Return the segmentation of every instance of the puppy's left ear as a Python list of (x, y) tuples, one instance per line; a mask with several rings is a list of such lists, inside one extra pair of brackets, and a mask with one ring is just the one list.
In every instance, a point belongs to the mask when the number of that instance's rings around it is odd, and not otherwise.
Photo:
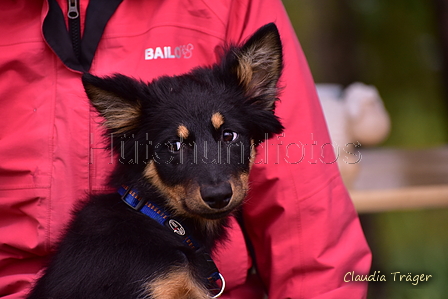
[(278, 96), (279, 90), (277, 85), (282, 71), (283, 65), (282, 45), (278, 30), (274, 23), (269, 23), (256, 31), (243, 46), (234, 50), (237, 62), (234, 69), (240, 83), (245, 90), (246, 96), (254, 101), (253, 104), (265, 110), (273, 110)]

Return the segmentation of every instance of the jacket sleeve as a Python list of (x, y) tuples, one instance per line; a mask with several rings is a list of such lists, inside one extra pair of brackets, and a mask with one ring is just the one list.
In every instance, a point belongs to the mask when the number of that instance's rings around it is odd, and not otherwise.
[(228, 27), (228, 40), (242, 41), (259, 27), (270, 22), (275, 22), (279, 28), (284, 49), (284, 70), (280, 83), (283, 88), (276, 111), (286, 129), (283, 134), (266, 141), (258, 147), (256, 160), (251, 175), (251, 190), (244, 208), (245, 227), (254, 248), (257, 268), (271, 299), (282, 298), (366, 298), (367, 284), (344, 282), (345, 273), (368, 274), (370, 266), (371, 255), (360, 225), (357, 214), (343, 184), (336, 164), (336, 160), (310, 72), (303, 53), (281, 1), (277, 0), (247, 0), (245, 1), (234, 1)]

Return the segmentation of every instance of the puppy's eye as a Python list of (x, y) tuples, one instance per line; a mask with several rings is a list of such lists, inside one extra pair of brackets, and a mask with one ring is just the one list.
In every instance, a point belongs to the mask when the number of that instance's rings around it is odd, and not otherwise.
[(168, 142), (167, 143), (167, 144), (169, 151), (174, 153), (175, 152), (179, 151), (181, 149), (181, 145), (182, 145), (180, 141), (170, 141)]
[(224, 130), (222, 134), (222, 138), (224, 142), (231, 142), (237, 139), (238, 137), (238, 133), (228, 130)]

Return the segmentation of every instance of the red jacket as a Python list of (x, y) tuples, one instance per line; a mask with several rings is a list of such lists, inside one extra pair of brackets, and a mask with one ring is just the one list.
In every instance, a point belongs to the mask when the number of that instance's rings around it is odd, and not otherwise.
[(263, 298), (255, 291), (265, 289), (271, 298), (366, 298), (366, 284), (344, 282), (344, 275), (348, 272), (367, 274), (370, 264), (370, 252), (366, 243), (354, 208), (341, 181), (312, 79), (305, 59), (280, 0), (124, 0), (96, 0), (87, 8), (88, 1), (80, 1), (81, 30), (83, 37), (80, 47), (81, 58), (77, 59), (66, 30), (67, 22), (67, 0), (18, 0), (0, 3), (0, 100), (3, 107), (0, 112), (0, 297), (9, 298), (22, 298), (38, 273), (68, 220), (73, 205), (87, 193), (105, 191), (105, 180), (115, 161), (100, 137), (99, 122), (88, 103), (80, 81), (81, 71), (88, 70), (97, 75), (106, 75), (117, 72), (146, 80), (165, 74), (179, 74), (199, 65), (208, 65), (216, 61), (221, 45), (231, 42), (239, 43), (261, 26), (274, 20), (283, 39), (285, 68), (282, 78), (283, 92), (276, 110), (286, 128), (285, 132), (261, 145), (251, 178), (251, 191), (244, 208), (245, 227), (251, 242), (262, 285), (247, 278), (247, 271), (252, 263), (240, 226), (234, 221), (231, 230), (231, 241), (216, 252), (216, 261), (228, 284), (224, 298)]

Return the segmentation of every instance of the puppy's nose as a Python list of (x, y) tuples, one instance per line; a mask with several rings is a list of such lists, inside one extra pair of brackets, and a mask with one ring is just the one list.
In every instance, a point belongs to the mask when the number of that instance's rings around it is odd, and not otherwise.
[(209, 185), (201, 186), (200, 191), (202, 198), (207, 205), (211, 208), (216, 209), (222, 209), (228, 205), (232, 196), (232, 191), (231, 187), (229, 183), (225, 182), (226, 183), (221, 183), (217, 185)]

